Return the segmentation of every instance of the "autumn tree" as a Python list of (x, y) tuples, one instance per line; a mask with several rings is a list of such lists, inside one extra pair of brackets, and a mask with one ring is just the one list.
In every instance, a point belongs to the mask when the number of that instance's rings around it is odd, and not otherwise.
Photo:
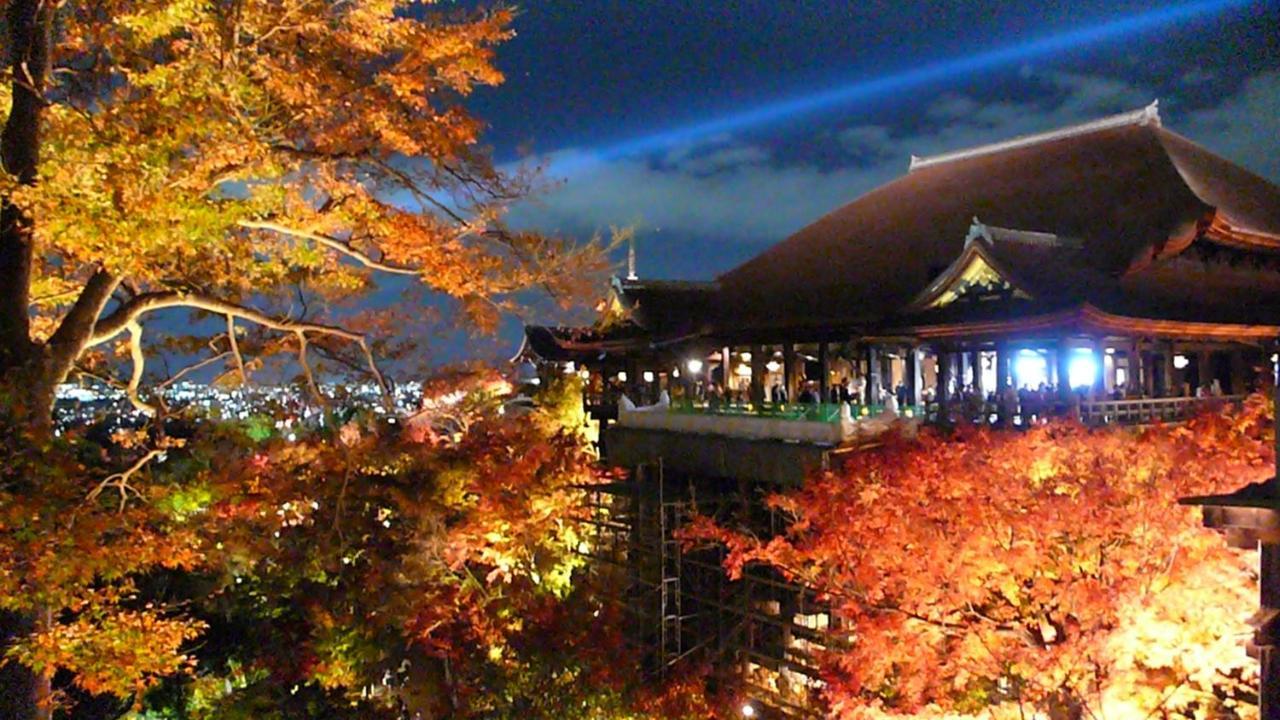
[[(137, 436), (100, 445), (50, 437), (55, 387), (78, 373), (122, 386), (138, 410), (163, 414), (163, 397), (145, 391), (145, 360), (159, 333), (145, 334), (146, 324), (163, 311), (191, 310), (194, 330), (210, 335), (178, 349), (209, 348), (211, 361), (243, 383), (261, 355), (285, 353), (318, 400), (317, 355), (387, 388), (370, 328), (390, 324), (384, 316), (359, 322), (334, 309), (374, 287), (377, 275), (404, 276), (453, 301), (476, 326), (489, 327), (531, 289), (570, 302), (601, 267), (599, 247), (510, 230), (503, 222), (504, 208), (530, 191), (532, 177), (498, 170), (479, 141), (484, 124), (463, 107), (473, 90), (501, 83), (494, 49), (511, 35), (512, 12), (505, 8), (465, 10), (412, 0), (245, 0), (61, 3), (48, 0), (10, 0), (3, 28), (8, 62), (0, 89), (0, 166), (0, 492), (4, 492), (5, 585), (4, 641), (24, 637), (45, 642), (11, 647), (0, 695), (24, 694), (10, 676), (19, 665), (45, 669), (35, 683), (47, 714), (54, 666), (101, 689), (168, 675), (182, 666), (180, 647), (199, 629), (134, 600), (139, 580), (156, 572), (191, 572), (209, 564), (208, 537), (174, 518), (166, 491), (140, 489), (164, 456), (185, 462), (205, 451), (180, 447), (160, 423)], [(68, 668), (48, 660), (51, 649), (80, 647), (88, 658), (104, 636), (142, 653), (100, 666)]]
[[(478, 142), (483, 125), (461, 103), (478, 87), (501, 83), (493, 49), (510, 35), (511, 10), (443, 10), (415, 0), (335, 2), (249, 0), (67, 3), (15, 0), (6, 4), (8, 65), (0, 105), (7, 108), (0, 148), (4, 172), (0, 188), (0, 390), (4, 412), (16, 425), (47, 427), (56, 386), (78, 370), (91, 369), (97, 351), (127, 342), (134, 367), (125, 383), (137, 407), (149, 409), (137, 390), (142, 377), (144, 324), (153, 312), (190, 307), (220, 321), (215, 354), (246, 375), (236, 326), (257, 325), (281, 338), (266, 348), (291, 352), (306, 374), (316, 348), (339, 354), (385, 385), (366, 336), (315, 310), (331, 300), (368, 289), (375, 273), (409, 276), (456, 300), (475, 322), (490, 325), (517, 293), (532, 288), (569, 298), (600, 266), (596, 248), (509, 230), (502, 223), (503, 208), (529, 190), (529, 177), (498, 171)], [(300, 292), (319, 300), (291, 312), (272, 300)]]
[(1273, 473), (1272, 424), (1268, 399), (1254, 395), (1242, 411), (1205, 415), (1184, 426), (1092, 429), (1061, 422), (1022, 431), (959, 427), (953, 435), (930, 430), (913, 439), (890, 435), (881, 446), (851, 455), (842, 468), (812, 479), (803, 489), (770, 497), (769, 505), (792, 520), (787, 534), (769, 539), (703, 518), (685, 535), (688, 542), (715, 541), (728, 545), (727, 569), (736, 576), (746, 564), (762, 563), (819, 592), (831, 603), (836, 643), (820, 655), (826, 684), (822, 697), (833, 717), (953, 716), (1074, 718), (1256, 717), (1256, 665), (1245, 655), (1246, 620), (1256, 608), (1256, 558), (1231, 550), (1219, 535), (1200, 526), (1198, 511), (1176, 505), (1180, 496), (1227, 492)]
[[(668, 693), (630, 673), (616, 606), (603, 602), (604, 579), (586, 572), (581, 551), (595, 541), (588, 525), (577, 522), (586, 489), (603, 478), (589, 461), (589, 446), (558, 414), (567, 404), (549, 396), (535, 409), (508, 409), (499, 377), (477, 376), (432, 383), (422, 412), (393, 424), (371, 412), (291, 439), (267, 417), (195, 424), (157, 453), (147, 431), (121, 431), (103, 446), (59, 437), (76, 450), (65, 466), (33, 465), (22, 469), (41, 474), (45, 493), (22, 493), (0, 486), (0, 610), (49, 612), (4, 655), (50, 681), (52, 706), (68, 718), (115, 718), (134, 710), (143, 717), (229, 718), (569, 718), (706, 717), (706, 700), (691, 687)], [(552, 383), (551, 395), (570, 396), (563, 385)], [(101, 478), (87, 489), (82, 476)]]

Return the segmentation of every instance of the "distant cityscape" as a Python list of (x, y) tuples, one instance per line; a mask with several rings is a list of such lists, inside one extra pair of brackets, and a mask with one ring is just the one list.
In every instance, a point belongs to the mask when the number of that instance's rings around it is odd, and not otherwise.
[[(159, 393), (169, 411), (195, 410), (197, 417), (230, 420), (245, 420), (254, 416), (267, 414), (277, 416), (276, 425), (282, 432), (323, 426), (326, 414), (305, 389), (297, 386), (249, 385), (231, 388), (185, 381), (166, 388)], [(58, 388), (54, 412), (56, 426), (59, 432), (69, 428), (103, 423), (111, 430), (142, 425), (147, 415), (133, 406), (124, 390), (99, 384), (85, 385), (66, 383)], [(319, 388), (329, 408), (345, 412), (364, 410), (380, 415), (389, 415), (389, 421), (420, 409), (422, 401), (422, 383), (414, 381), (395, 386), (392, 391), (392, 406), (388, 407), (378, 386), (373, 383), (344, 383), (322, 384)]]

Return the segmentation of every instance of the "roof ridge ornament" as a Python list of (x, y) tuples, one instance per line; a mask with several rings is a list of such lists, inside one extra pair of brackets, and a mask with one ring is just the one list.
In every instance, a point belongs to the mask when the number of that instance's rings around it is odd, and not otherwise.
[(1079, 249), (1083, 247), (1083, 241), (1077, 238), (1061, 236), (1055, 233), (1007, 228), (984, 224), (975, 214), (964, 243), (967, 246), (981, 239), (986, 241), (987, 245), (992, 247), (998, 242), (1012, 243), (1035, 247), (1062, 248)]
[(948, 162), (991, 154), (1050, 141), (1078, 136), (1113, 128), (1133, 125), (1162, 127), (1157, 100), (1141, 109), (1102, 118), (1084, 123), (1044, 132), (1016, 137), (1006, 140), (931, 156), (911, 156), (908, 172)]

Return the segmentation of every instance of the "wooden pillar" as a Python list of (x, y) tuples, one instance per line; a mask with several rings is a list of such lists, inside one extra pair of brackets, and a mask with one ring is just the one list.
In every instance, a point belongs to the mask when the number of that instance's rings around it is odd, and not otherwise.
[(876, 346), (868, 344), (865, 351), (865, 356), (868, 368), (866, 392), (867, 394), (866, 401), (868, 405), (879, 403), (882, 386), (882, 370), (880, 360), (880, 355)]
[(1055, 355), (1058, 378), (1058, 390), (1059, 400), (1068, 406), (1072, 405), (1074, 400), (1074, 390), (1071, 386), (1069, 367), (1071, 355), (1073, 350), (1069, 341), (1063, 338), (1058, 344)]
[(912, 346), (906, 349), (905, 360), (905, 375), (904, 382), (906, 386), (908, 403), (914, 406), (921, 404), (922, 378), (920, 348)]
[(1243, 350), (1239, 348), (1232, 348), (1230, 351), (1230, 360), (1231, 374), (1229, 380), (1229, 388), (1226, 390), (1231, 394), (1236, 395), (1243, 394), (1248, 391), (1247, 384), (1248, 369)]
[(749, 398), (751, 403), (758, 408), (765, 402), (765, 387), (764, 383), (766, 371), (765, 364), (765, 349), (757, 344), (750, 348), (751, 357), (750, 366), (751, 372)]
[(1095, 365), (1094, 376), (1092, 380), (1091, 395), (1092, 399), (1097, 400), (1105, 399), (1106, 395), (1105, 380), (1105, 341), (1101, 339), (1094, 339), (1091, 348), (1092, 357)]
[(1010, 380), (1013, 350), (1005, 343), (999, 343), (996, 348), (995, 367), (995, 383), (992, 389), (995, 397), (995, 403), (998, 413), (998, 419), (1001, 424), (1007, 424), (1012, 420), (1013, 408), (1009, 408), (1005, 400), (1006, 391), (1009, 386)]
[(978, 350), (975, 350), (970, 353), (970, 365), (972, 369), (973, 386), (975, 394), (980, 398), (985, 398), (982, 375), (983, 375), (982, 353)]
[(818, 344), (818, 360), (820, 368), (819, 387), (820, 396), (819, 401), (823, 403), (828, 402), (829, 380), (830, 373), (829, 368), (828, 343), (824, 341)]
[[(1198, 353), (1197, 362), (1197, 388), (1202, 387), (1206, 388), (1206, 394), (1215, 377), (1212, 352), (1207, 350), (1202, 350)], [(1193, 395), (1198, 394), (1193, 391)]]
[(794, 402), (798, 392), (797, 383), (797, 378), (796, 355), (794, 343), (787, 343), (783, 345), (784, 363), (784, 384), (787, 400), (789, 402)]
[(998, 399), (1009, 385), (1011, 370), (1013, 350), (1005, 343), (1001, 343), (997, 345), (996, 354), (996, 381), (993, 389)]
[(1252, 644), (1257, 653), (1260, 664), (1259, 713), (1261, 720), (1280, 720), (1280, 640), (1275, 614), (1280, 612), (1280, 544), (1264, 541), (1260, 543), (1260, 579), (1261, 611), (1257, 616), (1269, 619), (1256, 629)]
[(1172, 342), (1165, 342), (1161, 344), (1164, 377), (1162, 379), (1162, 384), (1161, 391), (1164, 397), (1173, 397), (1180, 393), (1175, 390), (1175, 376), (1177, 371), (1175, 365), (1174, 357), (1176, 353)]
[(938, 403), (938, 422), (943, 423), (949, 422), (950, 399), (948, 389), (951, 377), (951, 354), (945, 350), (940, 349), (937, 353), (937, 378), (935, 395)]
[(727, 345), (721, 348), (721, 392), (725, 397), (726, 402), (729, 398), (729, 389), (731, 384), (732, 372), (732, 362), (731, 358), (732, 354), (732, 348)]
[(1143, 346), (1139, 345), (1139, 359), (1142, 373), (1143, 393), (1145, 397), (1152, 398), (1156, 396), (1155, 371), (1155, 361), (1156, 357), (1152, 352), (1143, 350)]

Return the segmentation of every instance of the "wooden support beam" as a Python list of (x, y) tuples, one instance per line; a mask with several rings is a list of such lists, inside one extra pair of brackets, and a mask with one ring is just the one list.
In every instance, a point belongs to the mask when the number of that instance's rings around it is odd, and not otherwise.
[(912, 406), (921, 404), (923, 386), (921, 350), (917, 347), (913, 346), (906, 349), (905, 362), (905, 375), (904, 382), (907, 392), (907, 400)]
[(938, 403), (938, 422), (947, 424), (950, 420), (949, 414), (950, 408), (949, 386), (951, 378), (951, 368), (952, 358), (951, 353), (940, 349), (937, 353), (937, 379), (935, 396)]
[(763, 347), (756, 345), (750, 348), (751, 358), (750, 365), (751, 373), (749, 394), (751, 403), (758, 407), (764, 403), (765, 397), (765, 352)]
[(829, 360), (828, 343), (824, 341), (819, 343), (818, 348), (818, 361), (820, 368), (819, 386), (820, 402), (829, 402), (829, 396), (830, 377)]
[(784, 387), (787, 398), (789, 402), (798, 395), (797, 379), (797, 368), (796, 364), (797, 360), (794, 343), (787, 343), (783, 345), (784, 363)]
[(1073, 404), (1075, 397), (1075, 392), (1071, 385), (1069, 368), (1071, 355), (1073, 350), (1071, 344), (1067, 339), (1059, 340), (1055, 353), (1058, 381), (1058, 393), (1060, 402), (1069, 406)]
[(875, 345), (867, 344), (865, 354), (868, 370), (866, 404), (876, 404), (880, 402), (881, 392), (883, 388), (882, 371), (878, 349)]
[(1105, 357), (1105, 341), (1100, 338), (1095, 338), (1092, 343), (1091, 351), (1094, 363), (1094, 373), (1090, 395), (1093, 400), (1102, 400), (1106, 398)]

